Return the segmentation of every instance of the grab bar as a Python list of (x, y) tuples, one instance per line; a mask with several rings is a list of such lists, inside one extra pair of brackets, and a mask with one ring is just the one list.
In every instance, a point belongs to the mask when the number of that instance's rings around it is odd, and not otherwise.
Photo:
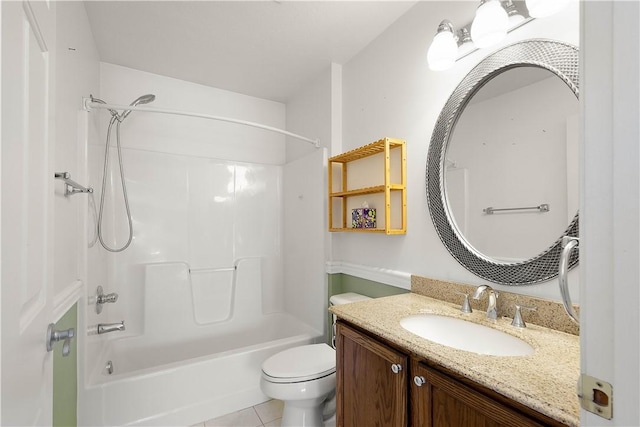
[(540, 212), (549, 212), (550, 208), (549, 209), (549, 204), (541, 204), (541, 205), (530, 207), (508, 208), (498, 208), (488, 207), (482, 210), (488, 215), (489, 215), (499, 211), (505, 211), (528, 210), (537, 210)]
[(93, 193), (93, 189), (90, 187), (85, 187), (72, 180), (69, 172), (56, 172), (53, 178), (63, 180), (65, 184), (65, 197), (78, 193)]
[(572, 306), (571, 299), (569, 294), (567, 276), (569, 260), (569, 256), (572, 250), (579, 245), (579, 238), (570, 236), (563, 236), (561, 244), (563, 249), (562, 250), (559, 263), (559, 285), (563, 303), (565, 310), (569, 316), (574, 322), (579, 324), (579, 317)]
[(212, 268), (194, 268), (196, 269), (191, 268), (189, 269), (189, 273), (211, 272), (217, 272), (234, 271), (237, 269), (237, 265), (232, 267), (228, 267), (216, 268), (210, 267)]

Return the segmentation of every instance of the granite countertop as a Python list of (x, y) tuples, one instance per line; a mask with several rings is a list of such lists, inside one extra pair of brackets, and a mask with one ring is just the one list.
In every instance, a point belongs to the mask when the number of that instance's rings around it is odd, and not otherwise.
[[(579, 426), (579, 403), (576, 394), (577, 382), (580, 374), (579, 337), (574, 335), (530, 324), (524, 329), (516, 328), (510, 325), (511, 319), (504, 318), (493, 321), (486, 319), (484, 311), (475, 311), (470, 314), (462, 313), (457, 305), (412, 293), (399, 295), (334, 306), (329, 309), (340, 318), (364, 329), (415, 355), (428, 359), (475, 382), (570, 426)], [(459, 318), (492, 327), (520, 338), (536, 349), (532, 355), (522, 356), (490, 356), (459, 350), (430, 341), (413, 334), (401, 327), (399, 322), (402, 317), (422, 313), (433, 313)]]

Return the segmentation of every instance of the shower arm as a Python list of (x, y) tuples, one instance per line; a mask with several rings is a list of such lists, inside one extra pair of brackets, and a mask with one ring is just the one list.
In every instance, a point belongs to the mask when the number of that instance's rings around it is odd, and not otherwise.
[(113, 104), (104, 104), (94, 101), (90, 98), (83, 98), (83, 102), (84, 110), (90, 111), (94, 108), (100, 109), (141, 111), (175, 115), (187, 116), (227, 122), (234, 123), (266, 130), (278, 133), (313, 144), (316, 148), (320, 148), (318, 139), (314, 140), (285, 130), (252, 122), (230, 118), (199, 113), (176, 110), (168, 109), (162, 109), (145, 106), (117, 105)]

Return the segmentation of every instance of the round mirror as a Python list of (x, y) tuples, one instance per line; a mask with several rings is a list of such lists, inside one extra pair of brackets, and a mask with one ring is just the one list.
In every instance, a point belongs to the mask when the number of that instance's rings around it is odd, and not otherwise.
[(458, 232), (479, 252), (496, 261), (519, 262), (532, 258), (546, 250), (564, 231), (578, 211), (578, 99), (565, 83), (547, 69), (529, 66), (513, 68), (497, 75), (474, 94), (460, 115), (448, 145), (444, 172), (446, 201)]
[[(509, 46), (487, 57), (466, 76), (448, 100), (437, 121), (430, 144), (427, 167), (427, 195), (430, 214), (440, 237), (451, 254), (464, 266), (481, 277), (502, 284), (530, 284), (557, 277), (561, 238), (565, 235), (577, 236), (578, 232), (578, 97), (578, 48), (562, 43), (542, 40), (531, 40)], [(579, 259), (576, 252), (569, 261), (573, 267)]]

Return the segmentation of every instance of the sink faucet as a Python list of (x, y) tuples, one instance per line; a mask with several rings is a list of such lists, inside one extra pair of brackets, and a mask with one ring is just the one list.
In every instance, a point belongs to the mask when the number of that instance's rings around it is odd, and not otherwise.
[(489, 300), (486, 313), (486, 317), (494, 320), (497, 319), (497, 299), (500, 294), (488, 285), (480, 285), (476, 290), (472, 298), (478, 301), (485, 291), (488, 291)]

